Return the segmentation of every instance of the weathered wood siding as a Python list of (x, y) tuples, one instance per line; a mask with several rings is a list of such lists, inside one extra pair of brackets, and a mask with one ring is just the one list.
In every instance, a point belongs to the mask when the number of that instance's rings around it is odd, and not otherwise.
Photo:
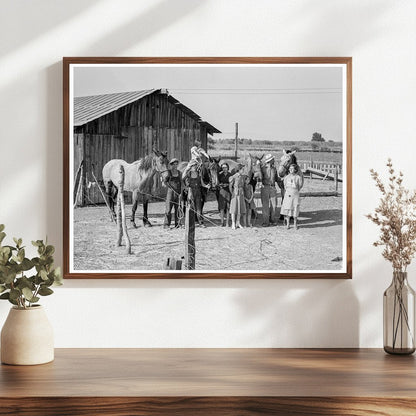
[(197, 140), (206, 149), (207, 133), (205, 127), (201, 126), (195, 118), (181, 110), (180, 107), (170, 102), (166, 94), (152, 94), (75, 129), (74, 140), (74, 171), (78, 168), (80, 162), (84, 158), (84, 184), (86, 188), (83, 194), (82, 204), (103, 203), (100, 191), (94, 186), (88, 188), (88, 184), (94, 181), (92, 174), (92, 169), (98, 180), (102, 185), (102, 168), (110, 159), (123, 159), (130, 163), (152, 152), (153, 147), (163, 151), (167, 151), (168, 159), (175, 157), (181, 160), (189, 160), (191, 148)]

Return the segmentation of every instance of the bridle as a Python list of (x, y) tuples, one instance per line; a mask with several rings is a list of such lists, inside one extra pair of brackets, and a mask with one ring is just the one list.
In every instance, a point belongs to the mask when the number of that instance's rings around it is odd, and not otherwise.
[(293, 154), (291, 154), (285, 161), (285, 162), (281, 164), (281, 166), (285, 171), (285, 175), (287, 175), (289, 170), (289, 168), (291, 164), (295, 164), (295, 160), (296, 160)]
[(207, 169), (210, 180), (209, 183), (206, 183), (203, 178), (202, 171), (203, 166), (203, 162), (198, 163), (198, 169), (200, 173), (201, 179), (201, 186), (208, 189), (213, 188), (213, 189), (218, 185), (213, 183), (213, 177), (211, 173), (215, 168), (217, 175), (218, 173), (217, 163), (214, 161), (209, 161), (209, 166), (205, 168)]
[(262, 167), (261, 160), (259, 159), (257, 159), (255, 163), (255, 165), (253, 169), (253, 178), (256, 179), (257, 182), (259, 182), (262, 180), (263, 174), (262, 176), (261, 165)]
[[(152, 164), (156, 171), (161, 175), (164, 173), (169, 172), (170, 174), (170, 170), (168, 168), (164, 170), (161, 169), (160, 170), (156, 161), (156, 158), (153, 158), (153, 160)], [(158, 157), (160, 156), (155, 156)]]

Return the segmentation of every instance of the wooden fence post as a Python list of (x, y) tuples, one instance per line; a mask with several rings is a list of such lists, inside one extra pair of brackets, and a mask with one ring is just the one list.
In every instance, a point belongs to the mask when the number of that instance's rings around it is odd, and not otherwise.
[(91, 172), (94, 179), (100, 192), (107, 207), (110, 214), (111, 221), (115, 220), (113, 213), (110, 207), (106, 197), (100, 186), (96, 177), (93, 170)]
[(335, 190), (336, 195), (338, 195), (338, 165), (336, 165), (334, 174)]
[(185, 270), (195, 270), (195, 256), (196, 252), (195, 247), (195, 206), (193, 201), (193, 197), (191, 188), (189, 188), (188, 198), (186, 204), (185, 227)]
[(117, 245), (121, 247), (121, 242), (123, 234), (124, 234), (126, 241), (126, 250), (127, 254), (131, 254), (131, 242), (127, 230), (125, 211), (124, 192), (124, 186), (125, 172), (124, 168), (121, 164), (119, 172), (120, 174), (120, 178), (118, 186), (117, 209), (117, 218), (118, 232)]
[(73, 203), (73, 207), (75, 208), (77, 204), (79, 196), (80, 191), (82, 186), (82, 181), (83, 169), (84, 161), (82, 160), (77, 170), (76, 177), (75, 179), (73, 193), (74, 191)]

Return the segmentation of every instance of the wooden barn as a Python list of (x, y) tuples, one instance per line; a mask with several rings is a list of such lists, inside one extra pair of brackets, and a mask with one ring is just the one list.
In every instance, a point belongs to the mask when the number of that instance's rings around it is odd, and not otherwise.
[(84, 205), (102, 203), (103, 199), (99, 189), (95, 184), (94, 174), (100, 184), (102, 180), (102, 168), (110, 159), (123, 159), (130, 163), (152, 152), (153, 147), (167, 152), (169, 159), (175, 157), (182, 161), (190, 159), (190, 149), (195, 143), (207, 149), (207, 136), (221, 132), (207, 122), (202, 120), (200, 116), (174, 98), (165, 88), (148, 90), (81, 97), (75, 97), (73, 110), (74, 179), (75, 186), (74, 193), (78, 205)]

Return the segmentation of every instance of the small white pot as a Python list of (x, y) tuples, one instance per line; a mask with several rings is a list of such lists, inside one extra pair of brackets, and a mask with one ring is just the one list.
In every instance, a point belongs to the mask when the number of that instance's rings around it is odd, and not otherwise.
[(1, 332), (1, 362), (5, 364), (18, 365), (32, 365), (48, 363), (54, 360), (54, 342), (53, 329), (42, 306), (37, 305), (26, 309), (11, 308), (8, 315)]

